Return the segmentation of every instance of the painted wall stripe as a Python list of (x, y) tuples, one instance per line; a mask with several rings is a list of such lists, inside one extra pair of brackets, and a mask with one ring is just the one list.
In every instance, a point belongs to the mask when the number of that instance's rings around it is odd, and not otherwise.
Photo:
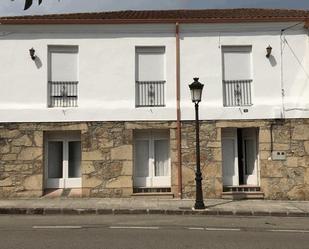
[(80, 229), (83, 227), (81, 226), (61, 226), (57, 225), (53, 226), (51, 225), (47, 225), (49, 226), (32, 226), (33, 229)]
[(208, 227), (210, 228), (205, 228), (207, 232), (208, 231), (241, 231), (241, 229), (239, 228), (212, 228)]
[(149, 227), (133, 226), (111, 226), (108, 228), (113, 229), (141, 229), (156, 230), (160, 228), (158, 227)]

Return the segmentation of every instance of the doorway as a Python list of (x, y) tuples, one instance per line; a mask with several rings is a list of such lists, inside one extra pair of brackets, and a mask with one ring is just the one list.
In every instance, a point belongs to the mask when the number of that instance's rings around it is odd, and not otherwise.
[(72, 132), (59, 132), (47, 133), (45, 137), (45, 175), (44, 173), (45, 181), (45, 188), (64, 188), (81, 188), (81, 151), (80, 132)]
[(223, 178), (223, 186), (241, 186), (239, 185), (257, 186), (259, 185), (258, 172), (258, 128), (223, 128), (222, 131), (222, 156)]
[(169, 135), (168, 131), (153, 130), (147, 131), (141, 131), (135, 132), (134, 137), (134, 173), (133, 182), (134, 188), (170, 188), (171, 184), (171, 172), (169, 146)]

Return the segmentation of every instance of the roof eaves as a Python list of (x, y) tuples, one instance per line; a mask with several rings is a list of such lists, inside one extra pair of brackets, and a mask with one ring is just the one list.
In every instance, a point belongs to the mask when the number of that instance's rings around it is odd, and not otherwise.
[(75, 25), (82, 24), (146, 24), (153, 23), (151, 24), (164, 23), (194, 23), (231, 23), (254, 22), (282, 22), (289, 21), (287, 22), (296, 21), (300, 22), (303, 21), (307, 23), (309, 21), (304, 17), (252, 17), (248, 18), (242, 17), (244, 18), (182, 18), (168, 19), (164, 18), (152, 19), (83, 19), (43, 19), (45, 18), (39, 19), (0, 19), (0, 24), (3, 25), (48, 25), (71, 24), (69, 25), (77, 24)]

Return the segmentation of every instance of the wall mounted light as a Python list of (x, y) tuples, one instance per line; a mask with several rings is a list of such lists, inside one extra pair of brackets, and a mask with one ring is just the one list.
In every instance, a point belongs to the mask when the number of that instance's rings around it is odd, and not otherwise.
[(266, 57), (269, 58), (271, 54), (272, 50), (272, 47), (269, 45), (266, 49)]
[(35, 50), (36, 49), (32, 48), (30, 50), (29, 48), (29, 52), (32, 60), (35, 60), (37, 56), (35, 54)]

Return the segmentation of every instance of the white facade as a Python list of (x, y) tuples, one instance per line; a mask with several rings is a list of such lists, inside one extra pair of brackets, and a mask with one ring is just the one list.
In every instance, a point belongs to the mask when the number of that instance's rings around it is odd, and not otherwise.
[[(0, 122), (39, 122), (72, 121), (111, 121), (134, 120), (176, 120), (176, 49), (175, 24), (128, 24), (126, 25), (28, 25), (0, 25)], [(201, 82), (205, 84), (199, 118), (207, 120), (294, 118), (309, 118), (309, 47), (308, 32), (301, 23), (288, 30), (295, 22), (286, 23), (210, 24), (180, 24), (180, 66), (181, 120), (190, 120), (194, 118), (194, 111), (188, 86), (192, 82), (194, 77), (199, 77)], [(48, 101), (49, 62), (49, 48), (55, 46), (77, 46), (76, 65), (78, 84), (78, 107), (49, 107)], [(136, 51), (137, 47), (164, 47), (164, 55), (162, 71), (165, 76), (165, 107), (136, 107)], [(251, 87), (252, 106), (223, 107), (223, 47), (250, 47), (251, 69), (252, 82)], [(33, 61), (28, 53), (31, 47), (35, 49), (37, 58)], [(270, 44), (272, 48), (271, 58), (266, 58), (266, 48)], [(235, 70), (242, 63), (235, 61)], [(282, 28), (287, 30), (281, 33)]]

